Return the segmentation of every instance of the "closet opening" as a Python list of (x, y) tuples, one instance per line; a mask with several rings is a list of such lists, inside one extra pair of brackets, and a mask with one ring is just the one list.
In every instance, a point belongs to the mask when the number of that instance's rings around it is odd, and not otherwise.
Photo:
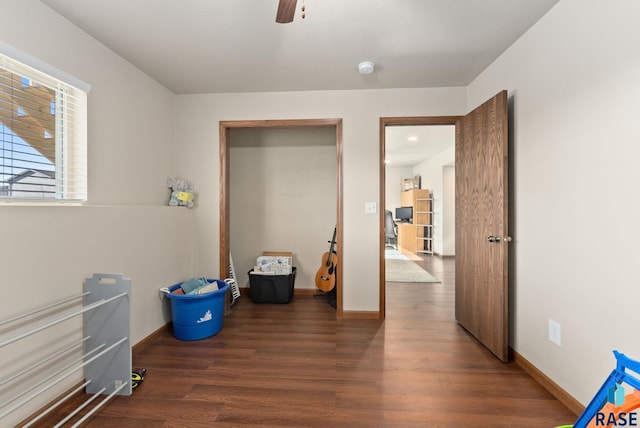
[[(293, 251), (297, 272), (295, 286), (296, 294), (311, 294), (317, 291), (314, 285), (314, 277), (335, 227), (338, 267), (342, 265), (342, 119), (306, 119), (302, 120), (238, 121), (220, 121), (220, 274), (227, 276), (231, 255), (240, 287), (245, 287), (248, 282), (248, 266), (254, 266), (256, 257), (264, 251)], [(337, 268), (335, 294), (336, 317), (342, 318), (342, 270)]]

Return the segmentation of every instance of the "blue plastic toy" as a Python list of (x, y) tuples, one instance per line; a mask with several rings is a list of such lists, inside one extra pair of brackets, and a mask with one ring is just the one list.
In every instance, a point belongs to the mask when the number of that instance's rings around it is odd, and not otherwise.
[[(585, 409), (572, 428), (623, 426), (639, 426), (640, 421), (633, 412), (640, 407), (640, 379), (636, 376), (640, 374), (640, 362), (633, 360), (615, 350), (613, 352), (617, 362), (616, 367), (607, 378), (592, 400)], [(636, 389), (632, 394), (624, 395), (623, 382)], [(635, 376), (631, 374), (626, 370), (634, 372)]]

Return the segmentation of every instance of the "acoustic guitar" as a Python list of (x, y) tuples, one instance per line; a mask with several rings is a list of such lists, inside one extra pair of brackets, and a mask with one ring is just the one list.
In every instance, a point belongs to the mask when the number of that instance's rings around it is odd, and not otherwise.
[(331, 240), (329, 251), (324, 253), (322, 257), (322, 263), (315, 276), (315, 283), (317, 288), (324, 292), (329, 292), (335, 287), (336, 279), (337, 255), (334, 249), (336, 234), (336, 228), (334, 228), (333, 236)]

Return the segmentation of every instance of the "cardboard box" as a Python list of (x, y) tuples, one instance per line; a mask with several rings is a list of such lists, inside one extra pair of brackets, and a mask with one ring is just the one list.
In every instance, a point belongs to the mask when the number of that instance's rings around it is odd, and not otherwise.
[(264, 275), (288, 275), (292, 273), (292, 252), (272, 252), (268, 251), (263, 253), (263, 255), (257, 258), (257, 262), (253, 269), (252, 273)]

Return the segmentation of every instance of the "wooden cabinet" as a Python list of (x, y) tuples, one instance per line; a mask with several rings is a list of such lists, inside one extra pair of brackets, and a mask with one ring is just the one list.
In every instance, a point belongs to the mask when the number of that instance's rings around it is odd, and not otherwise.
[(403, 223), (399, 224), (398, 231), (398, 245), (407, 251), (414, 253), (433, 254), (433, 201), (431, 192), (427, 189), (413, 189), (400, 193), (400, 202), (402, 207), (413, 207), (413, 220), (411, 224)]
[(416, 226), (414, 224), (406, 223), (398, 223), (398, 246), (407, 251), (412, 253), (416, 253), (417, 251)]
[(400, 206), (403, 207), (412, 207), (414, 206), (415, 198), (415, 194), (416, 190), (414, 189), (415, 190), (404, 191), (400, 193)]

